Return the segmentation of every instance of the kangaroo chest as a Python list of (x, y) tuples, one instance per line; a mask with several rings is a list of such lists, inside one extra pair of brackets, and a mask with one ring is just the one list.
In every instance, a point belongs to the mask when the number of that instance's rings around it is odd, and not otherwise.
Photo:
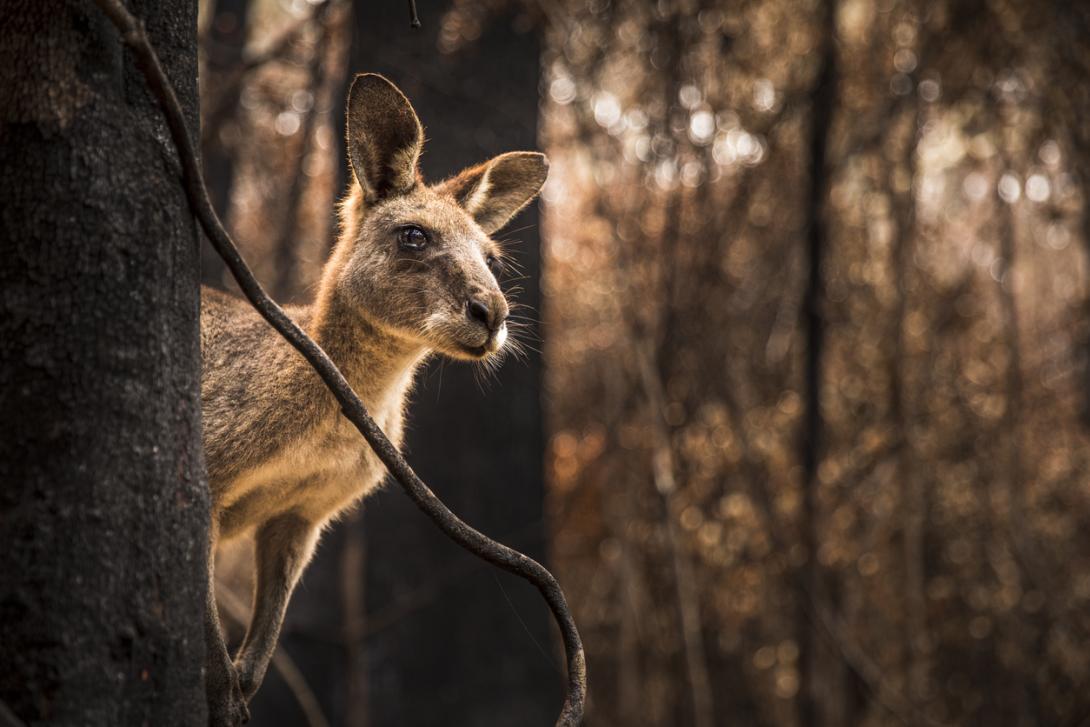
[[(280, 514), (294, 512), (310, 522), (321, 523), (331, 519), (378, 487), (386, 473), (384, 466), (355, 426), (335, 410), (332, 415), (293, 441), (289, 442), (265, 462), (238, 477), (227, 490), (227, 496), (219, 505), (221, 535), (231, 537)], [(396, 446), (400, 448), (403, 428), (403, 391), (398, 391), (373, 404), (369, 410), (373, 418)]]
[[(312, 472), (299, 472), (295, 506), (316, 521), (331, 517), (368, 494), (378, 486), (386, 473), (385, 467), (354, 425), (339, 414), (323, 436), (318, 436), (310, 445), (313, 449), (314, 466)], [(377, 423), (399, 449), (401, 444), (403, 416), (399, 400), (396, 405), (375, 411), (372, 415)]]

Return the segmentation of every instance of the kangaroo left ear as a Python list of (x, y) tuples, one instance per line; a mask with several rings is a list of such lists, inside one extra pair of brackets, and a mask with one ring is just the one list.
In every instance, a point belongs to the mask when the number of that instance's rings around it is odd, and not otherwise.
[(512, 152), (500, 155), (489, 161), (466, 170), (442, 184), (443, 190), (453, 195), (459, 203), (477, 222), (487, 234), (492, 234), (501, 228), (536, 196), (545, 181), (548, 171), (548, 161), (546, 155), (535, 152)]
[(350, 89), (347, 107), (347, 149), (352, 170), (368, 201), (372, 201), (409, 192), (418, 183), (417, 165), (424, 139), (423, 129), (415, 112), (404, 94), (386, 78), (377, 74), (357, 75)]

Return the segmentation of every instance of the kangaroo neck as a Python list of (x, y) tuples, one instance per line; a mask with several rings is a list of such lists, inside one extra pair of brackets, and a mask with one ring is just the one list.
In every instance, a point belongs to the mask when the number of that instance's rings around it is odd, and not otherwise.
[(358, 395), (370, 406), (376, 406), (386, 400), (389, 394), (403, 392), (411, 383), (413, 374), (428, 352), (425, 347), (418, 343), (392, 333), (369, 319), (365, 313), (351, 308), (335, 294), (316, 303), (310, 334), (329, 355)]

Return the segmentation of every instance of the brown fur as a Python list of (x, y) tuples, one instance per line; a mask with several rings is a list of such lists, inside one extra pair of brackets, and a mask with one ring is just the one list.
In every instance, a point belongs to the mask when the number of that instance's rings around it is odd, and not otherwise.
[[(396, 88), (381, 76), (364, 75), (356, 78), (348, 102), (348, 149), (355, 180), (341, 207), (341, 236), (323, 272), (314, 304), (288, 311), (330, 355), (389, 438), (400, 447), (405, 403), (417, 366), (434, 351), (462, 359), (482, 359), (501, 351), (508, 304), (487, 264), (488, 255), (502, 255), (490, 235), (534, 197), (546, 177), (545, 156), (530, 152), (506, 154), (436, 186), (425, 186), (416, 168), (424, 133), (410, 104)], [(210, 579), (208, 613), (210, 708), (215, 725), (245, 721), (245, 704), (258, 688), (273, 652), (290, 593), (310, 557), (321, 528), (378, 486), (386, 472), (356, 429), (341, 416), (333, 398), (307, 363), (244, 302), (225, 293), (202, 290), (202, 397), (205, 451), (213, 502), (212, 542), (253, 533), (256, 545), (257, 574), (252, 622), (238, 655), (232, 663), (220, 635)], [(426, 229), (430, 241), (423, 251), (410, 251), (398, 242), (406, 224)], [(487, 323), (466, 313), (469, 301), (479, 301), (488, 311)]]

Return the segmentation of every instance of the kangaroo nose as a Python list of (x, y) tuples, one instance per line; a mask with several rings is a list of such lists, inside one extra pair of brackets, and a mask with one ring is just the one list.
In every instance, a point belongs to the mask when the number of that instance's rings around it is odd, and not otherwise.
[(492, 333), (496, 332), (505, 321), (508, 311), (506, 303), (502, 296), (496, 295), (491, 300), (487, 297), (483, 298), (470, 298), (467, 302), (467, 314), (470, 319), (481, 323)]
[(467, 303), (467, 313), (470, 318), (481, 323), (491, 331), (492, 325), (490, 307), (485, 303), (476, 299), (470, 299)]

